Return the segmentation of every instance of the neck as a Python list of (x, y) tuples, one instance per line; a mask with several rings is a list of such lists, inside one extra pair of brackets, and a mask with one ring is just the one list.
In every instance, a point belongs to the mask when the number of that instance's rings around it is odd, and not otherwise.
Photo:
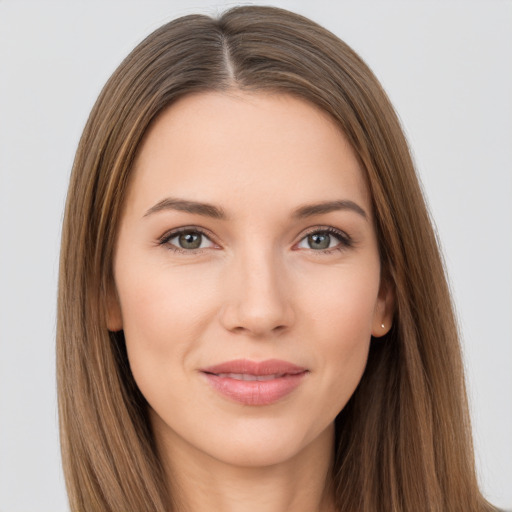
[(295, 512), (335, 512), (331, 483), (331, 475), (333, 460), (334, 428), (331, 426), (300, 452), (291, 458), (272, 465), (264, 466), (237, 466), (221, 461), (195, 449), (181, 439), (175, 439), (170, 442), (159, 441), (157, 436), (157, 445), (162, 457), (170, 488), (174, 499), (178, 504), (178, 512), (209, 512), (213, 510), (221, 510), (225, 512), (283, 512), (291, 510)]

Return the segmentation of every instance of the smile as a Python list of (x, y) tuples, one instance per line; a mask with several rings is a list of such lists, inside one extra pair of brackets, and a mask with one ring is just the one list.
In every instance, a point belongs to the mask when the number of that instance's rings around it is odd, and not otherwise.
[(309, 371), (305, 368), (281, 360), (270, 360), (259, 362), (255, 362), (247, 360), (234, 360), (201, 370), (209, 385), (217, 392), (231, 400), (245, 405), (258, 406), (273, 404), (293, 392), (300, 384)]

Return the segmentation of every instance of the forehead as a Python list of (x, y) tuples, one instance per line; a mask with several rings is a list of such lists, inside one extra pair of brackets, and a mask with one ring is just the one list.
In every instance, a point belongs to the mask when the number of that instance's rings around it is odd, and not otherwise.
[(364, 174), (355, 153), (337, 124), (328, 114), (309, 102), (286, 94), (250, 93), (235, 91), (198, 93), (185, 96), (162, 112), (149, 128), (140, 146), (134, 167), (128, 202), (136, 203), (137, 208), (147, 208), (168, 195), (225, 204), (227, 212), (239, 206), (240, 210), (268, 205), (287, 209), (301, 203), (342, 198), (356, 200), (369, 209), (369, 198)]

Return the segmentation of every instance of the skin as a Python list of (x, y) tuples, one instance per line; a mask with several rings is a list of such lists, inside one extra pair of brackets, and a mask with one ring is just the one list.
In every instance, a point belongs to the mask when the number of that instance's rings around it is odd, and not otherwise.
[[(109, 301), (108, 329), (124, 330), (131, 369), (139, 388), (149, 403), (151, 424), (173, 493), (177, 496), (184, 511), (332, 511), (329, 471), (332, 465), (335, 418), (349, 400), (363, 374), (372, 337), (380, 337), (390, 330), (392, 295), (382, 280), (370, 198), (362, 169), (344, 135), (328, 115), (307, 102), (287, 95), (233, 91), (226, 93), (201, 93), (185, 96), (162, 113), (151, 126), (138, 152), (121, 220), (114, 261), (115, 288)], [(308, 369), (307, 375), (292, 393), (273, 404), (261, 406), (242, 405), (220, 394), (210, 386), (199, 369), (238, 358), (254, 360), (281, 359)], [(228, 220), (154, 206), (169, 197), (212, 203), (227, 212)], [(295, 220), (291, 213), (300, 206), (329, 200), (348, 200), (358, 205), (366, 215), (352, 209), (337, 210)], [(181, 227), (205, 230), (200, 247), (194, 250), (167, 233)], [(330, 226), (343, 233), (343, 241), (322, 231)], [(316, 232), (327, 245), (315, 245), (310, 232)]]

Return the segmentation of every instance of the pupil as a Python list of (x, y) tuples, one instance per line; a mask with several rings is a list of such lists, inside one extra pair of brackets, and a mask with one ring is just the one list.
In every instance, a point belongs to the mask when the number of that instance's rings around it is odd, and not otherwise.
[(310, 241), (314, 242), (313, 243), (314, 248), (317, 248), (324, 249), (328, 248), (330, 243), (330, 239), (328, 234), (315, 234), (309, 236)]
[(201, 244), (201, 235), (196, 233), (185, 233), (180, 235), (179, 240), (181, 248), (194, 249), (198, 248)]

